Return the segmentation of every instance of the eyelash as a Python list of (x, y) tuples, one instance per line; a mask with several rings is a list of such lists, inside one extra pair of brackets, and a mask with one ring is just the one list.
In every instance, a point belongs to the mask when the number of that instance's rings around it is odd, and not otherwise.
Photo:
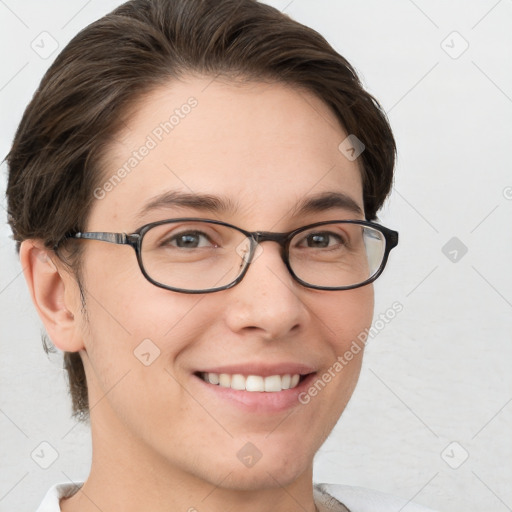
[(195, 230), (185, 230), (178, 233), (173, 233), (163, 238), (163, 239), (159, 245), (163, 247), (167, 246), (167, 247), (171, 246), (179, 248), (177, 245), (172, 245), (172, 242), (176, 242), (180, 237), (189, 236), (196, 236), (201, 237), (207, 240), (210, 245), (214, 246), (218, 246), (213, 242), (212, 238), (205, 233), (201, 231)]

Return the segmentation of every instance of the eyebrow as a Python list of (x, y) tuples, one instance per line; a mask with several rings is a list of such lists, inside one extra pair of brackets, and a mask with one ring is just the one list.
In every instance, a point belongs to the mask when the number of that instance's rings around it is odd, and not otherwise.
[(162, 208), (177, 207), (182, 207), (191, 208), (205, 212), (218, 213), (224, 213), (236, 210), (236, 205), (230, 199), (212, 195), (204, 194), (187, 193), (176, 191), (168, 191), (152, 198), (145, 204), (137, 215), (137, 218), (141, 218), (152, 211)]
[(293, 211), (294, 214), (320, 213), (326, 211), (334, 209), (343, 209), (359, 216), (364, 216), (364, 212), (354, 199), (344, 193), (338, 192), (324, 192), (305, 198), (297, 204)]
[[(176, 191), (168, 191), (152, 198), (145, 204), (137, 215), (137, 218), (141, 218), (152, 211), (160, 208), (179, 207), (192, 208), (200, 211), (212, 213), (222, 213), (233, 212), (237, 209), (237, 205), (228, 198), (206, 194), (187, 193)], [(364, 212), (354, 199), (344, 193), (338, 192), (324, 192), (303, 199), (296, 204), (292, 210), (291, 215), (297, 215), (315, 213), (319, 213), (334, 209), (343, 209), (360, 216), (364, 216)]]

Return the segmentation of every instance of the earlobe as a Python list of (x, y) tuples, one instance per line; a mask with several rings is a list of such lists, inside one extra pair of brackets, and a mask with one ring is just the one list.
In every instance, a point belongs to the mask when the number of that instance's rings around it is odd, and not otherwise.
[(33, 240), (24, 240), (20, 248), (20, 258), (25, 278), (34, 304), (49, 336), (55, 346), (64, 351), (75, 352), (84, 348), (79, 329), (78, 309), (73, 304), (69, 304), (70, 288), (75, 286), (78, 294), (78, 287), (75, 280), (56, 263), (56, 256), (39, 241)]

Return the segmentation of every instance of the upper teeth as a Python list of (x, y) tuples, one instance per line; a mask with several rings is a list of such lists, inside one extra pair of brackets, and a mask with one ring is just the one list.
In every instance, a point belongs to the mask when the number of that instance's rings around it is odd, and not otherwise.
[(296, 387), (301, 379), (299, 374), (274, 375), (265, 377), (254, 375), (245, 376), (240, 374), (234, 374), (232, 375), (224, 373), (202, 373), (201, 376), (206, 382), (222, 387), (231, 388), (237, 390), (244, 390), (252, 392), (276, 392)]

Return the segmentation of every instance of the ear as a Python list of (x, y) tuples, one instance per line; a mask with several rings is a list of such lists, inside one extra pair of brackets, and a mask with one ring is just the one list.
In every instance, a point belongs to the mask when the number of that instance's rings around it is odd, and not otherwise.
[(64, 268), (53, 251), (48, 250), (40, 240), (24, 240), (20, 248), (20, 257), (24, 275), (34, 304), (49, 336), (53, 344), (62, 351), (76, 352), (84, 348), (82, 337), (80, 331), (80, 306), (79, 287), (74, 277)]

